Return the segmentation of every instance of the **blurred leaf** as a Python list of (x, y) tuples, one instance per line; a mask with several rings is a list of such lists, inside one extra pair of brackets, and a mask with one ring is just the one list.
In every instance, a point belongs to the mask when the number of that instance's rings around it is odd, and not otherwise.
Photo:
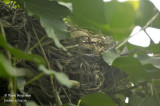
[(118, 106), (109, 96), (103, 93), (95, 93), (87, 95), (82, 98), (80, 104), (79, 102), (79, 106)]
[(128, 2), (119, 2), (115, 0), (110, 1), (112, 2), (106, 2), (105, 5), (105, 9), (106, 11), (105, 12), (108, 25), (109, 23), (110, 29), (111, 30), (109, 30), (115, 40), (122, 40), (127, 37), (129, 37), (130, 34), (134, 26), (135, 17), (135, 13), (136, 13), (134, 8), (132, 4)]
[(150, 63), (156, 67), (160, 69), (160, 57), (151, 57), (147, 55), (138, 55), (138, 57), (137, 57), (142, 64), (145, 64)]
[(129, 76), (130, 74), (131, 80), (134, 84), (135, 84), (142, 81), (149, 81), (151, 80), (148, 75), (148, 74), (145, 70), (143, 66), (138, 60), (138, 59), (131, 57), (120, 57), (116, 59), (115, 60), (112, 65), (113, 66), (114, 66), (122, 70), (128, 74)]
[(70, 12), (70, 10), (66, 7), (62, 5), (60, 5), (57, 1), (41, 0), (24, 0), (24, 6), (28, 11), (29, 15), (35, 15), (39, 17), (40, 19), (41, 24), (45, 29), (47, 33), (48, 36), (53, 39), (57, 47), (64, 49), (62, 50), (67, 50), (60, 44), (59, 39), (65, 39), (70, 38), (70, 35), (68, 31), (67, 30), (66, 26), (63, 21), (63, 18), (67, 17), (67, 16)]
[[(142, 27), (158, 12), (158, 10), (155, 10), (155, 6), (149, 1), (151, 0), (140, 0), (140, 7), (137, 13), (137, 16), (136, 25), (138, 25)], [(157, 28), (160, 28), (160, 14), (154, 21), (155, 22), (151, 22), (153, 23), (147, 27), (149, 27), (149, 26)]]
[(140, 103), (144, 98), (143, 98), (137, 95), (134, 94), (130, 96), (129, 99), (129, 105), (127, 106), (141, 106), (139, 105)]
[(18, 76), (24, 76), (25, 74), (23, 70), (12, 67), (11, 63), (6, 59), (4, 55), (0, 54), (0, 77), (5, 77)]
[(24, 91), (24, 86), (21, 87), (21, 85), (25, 85), (26, 84), (26, 80), (22, 77), (23, 78), (16, 78), (17, 83), (17, 87), (21, 90), (19, 91)]
[(79, 88), (80, 86), (80, 82), (73, 80), (69, 80), (72, 81), (73, 85), (73, 87)]
[(141, 97), (137, 95), (132, 95), (129, 99), (129, 106), (159, 106), (160, 105), (157, 100), (156, 97), (152, 96), (145, 97)]
[(24, 8), (24, 0), (15, 0), (20, 6), (20, 7)]
[(152, 44), (148, 45), (150, 46), (145, 49), (150, 51), (150, 53), (152, 53), (159, 54), (160, 52), (160, 43), (156, 44), (150, 43)]
[(144, 67), (146, 71), (147, 71), (149, 76), (150, 76), (151, 79), (160, 79), (160, 69), (159, 69), (155, 67), (151, 64), (145, 64)]
[(71, 88), (73, 86), (73, 82), (70, 80), (69, 80), (68, 76), (64, 73), (60, 72), (56, 72), (56, 71), (49, 69), (51, 70), (46, 69), (43, 65), (40, 65), (39, 68), (39, 70), (43, 71), (46, 75), (54, 75), (58, 82), (63, 85), (69, 88)]
[(70, 0), (71, 3), (72, 1), (73, 10), (72, 14), (70, 16), (71, 21), (75, 24), (78, 24), (78, 26), (88, 28), (90, 29), (93, 28), (92, 30), (94, 30), (94, 28), (101, 29), (103, 33), (104, 32), (108, 29), (108, 27), (107, 22), (105, 16), (105, 6), (103, 0)]
[(102, 56), (104, 61), (110, 65), (112, 65), (112, 63), (116, 58), (120, 56), (116, 50), (117, 49), (111, 48), (113, 49), (108, 49), (108, 50), (103, 52)]
[(56, 0), (59, 1), (68, 2), (72, 2), (76, 0)]
[(4, 2), (10, 2), (12, 0), (1, 0)]
[(2, 0), (5, 4), (9, 4), (11, 1), (12, 0)]
[(44, 59), (40, 56), (39, 55), (29, 54), (25, 53), (18, 49), (13, 47), (7, 43), (2, 35), (0, 35), (0, 46), (4, 48), (16, 57), (16, 58), (23, 59), (34, 62), (39, 65), (41, 64), (45, 65), (46, 64)]
[(139, 0), (135, 1), (137, 0), (128, 0), (130, 1), (125, 1), (131, 4), (133, 5), (131, 6), (133, 6), (135, 11), (137, 11), (139, 7), (140, 3)]
[(26, 101), (26, 106), (38, 106), (35, 102), (31, 101), (27, 102)]

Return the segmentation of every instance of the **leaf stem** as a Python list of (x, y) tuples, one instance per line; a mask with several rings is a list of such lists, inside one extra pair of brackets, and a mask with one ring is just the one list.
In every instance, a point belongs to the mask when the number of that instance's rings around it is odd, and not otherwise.
[(158, 92), (157, 91), (153, 80), (151, 81), (154, 93), (159, 104), (160, 104), (160, 97), (158, 96)]
[(19, 89), (20, 88), (26, 86), (38, 79), (44, 75), (44, 73), (42, 72), (30, 80), (25, 84), (24, 85), (20, 85)]
[[(53, 92), (56, 102), (56, 103), (58, 106), (62, 105), (62, 102), (59, 95), (57, 91), (57, 89), (54, 85), (53, 75), (50, 75), (50, 78)], [(47, 63), (47, 66), (49, 70), (50, 68), (50, 64), (46, 55), (44, 51), (43, 47), (39, 41), (40, 41), (36, 32), (35, 27), (34, 29), (32, 22), (31, 25), (32, 23), (32, 27), (35, 37), (36, 35), (36, 39), (37, 39), (39, 43), (38, 43), (42, 52), (43, 55)]]

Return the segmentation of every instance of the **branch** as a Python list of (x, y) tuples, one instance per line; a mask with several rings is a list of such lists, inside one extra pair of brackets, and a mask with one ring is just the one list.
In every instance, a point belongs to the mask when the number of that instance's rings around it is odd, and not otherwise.
[(118, 49), (122, 46), (127, 43), (129, 39), (136, 35), (141, 31), (147, 28), (159, 15), (159, 12), (155, 14), (146, 24), (143, 28), (141, 28), (138, 32), (131, 36), (130, 36), (119, 45), (115, 48)]

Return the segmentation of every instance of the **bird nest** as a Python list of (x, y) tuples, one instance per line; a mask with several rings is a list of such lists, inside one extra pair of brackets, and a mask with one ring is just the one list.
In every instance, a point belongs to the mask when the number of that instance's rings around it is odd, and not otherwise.
[[(106, 93), (112, 97), (120, 90), (126, 88), (127, 81), (122, 81), (127, 75), (122, 71), (114, 67), (110, 66), (103, 60), (102, 55), (103, 51), (107, 50), (112, 47), (114, 47), (114, 43), (111, 37), (103, 35), (102, 33), (96, 33), (90, 32), (86, 30), (78, 28), (75, 28), (67, 26), (70, 31), (72, 36), (78, 34), (79, 36), (74, 37), (74, 36), (70, 39), (62, 40), (60, 41), (63, 46), (67, 49), (67, 52), (60, 49), (56, 47), (52, 39), (48, 38), (45, 31), (41, 26), (39, 21), (32, 17), (27, 15), (23, 10), (19, 8), (15, 9), (11, 9), (1, 1), (0, 6), (0, 19), (3, 25), (5, 31), (7, 42), (11, 45), (22, 50), (22, 51), (27, 52), (30, 50), (35, 54), (42, 56), (46, 61), (49, 68), (62, 72), (66, 73), (71, 81), (74, 82), (74, 86), (70, 89), (59, 84), (56, 80), (52, 80), (50, 76), (46, 75), (43, 75), (36, 80), (29, 84), (24, 87), (24, 91), (32, 95), (31, 100), (35, 101), (39, 104), (54, 104), (57, 102), (56, 98), (58, 97), (62, 103), (72, 103), (77, 104), (78, 100), (85, 95), (95, 92), (102, 92)], [(17, 67), (23, 67), (26, 71), (25, 80), (29, 81), (33, 78), (39, 76), (41, 72), (40, 72), (35, 64), (31, 62), (23, 60), (19, 60), (17, 63)]]

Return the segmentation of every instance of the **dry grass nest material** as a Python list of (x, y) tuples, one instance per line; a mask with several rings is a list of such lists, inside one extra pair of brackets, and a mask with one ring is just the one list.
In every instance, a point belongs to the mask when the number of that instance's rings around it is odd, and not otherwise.
[[(104, 61), (101, 56), (102, 52), (114, 46), (114, 43), (111, 37), (105, 36), (105, 37), (100, 33), (96, 34), (83, 29), (76, 28), (72, 28), (68, 26), (68, 30), (70, 30), (73, 36), (79, 33), (79, 36), (68, 39), (59, 41), (67, 48), (67, 52), (57, 48), (54, 44), (53, 40), (47, 37), (45, 31), (41, 26), (38, 20), (34, 18), (27, 15), (23, 10), (19, 8), (15, 9), (10, 8), (1, 2), (0, 5), (0, 20), (4, 28), (6, 36), (7, 42), (13, 46), (20, 49), (25, 52), (32, 50), (31, 52), (39, 55), (45, 58), (48, 63), (48, 67), (57, 71), (66, 73), (71, 80), (75, 83), (75, 86), (69, 89), (61, 85), (54, 79), (54, 84), (51, 84), (50, 76), (44, 75), (25, 87), (24, 91), (32, 95), (32, 99), (39, 104), (53, 104), (56, 102), (55, 97), (55, 92), (53, 92), (53, 88), (54, 89), (62, 102), (63, 103), (73, 103), (77, 104), (78, 100), (85, 95), (95, 92), (103, 92), (108, 94), (112, 97), (119, 90), (126, 88), (126, 82), (120, 80), (127, 76), (125, 73), (118, 69), (110, 66), (106, 63)], [(17, 60), (17, 67), (22, 67), (26, 69), (26, 73), (25, 80), (28, 81), (41, 73), (37, 68), (37, 67), (34, 63), (22, 60)], [(40, 44), (36, 45), (39, 40)]]

